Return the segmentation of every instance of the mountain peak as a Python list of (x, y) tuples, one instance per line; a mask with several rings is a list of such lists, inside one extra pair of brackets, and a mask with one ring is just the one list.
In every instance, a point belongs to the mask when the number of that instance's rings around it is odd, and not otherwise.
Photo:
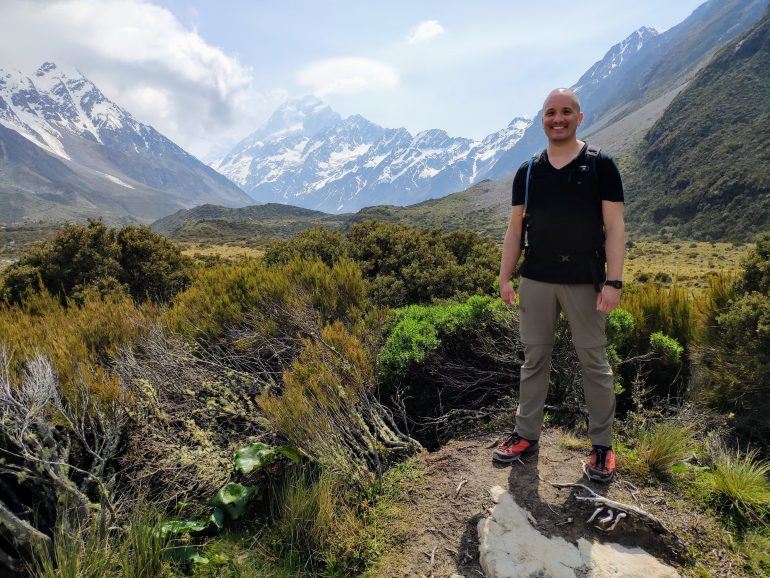
[(314, 95), (308, 95), (298, 98), (288, 99), (278, 107), (263, 126), (245, 140), (263, 140), (293, 133), (300, 133), (308, 136), (329, 125), (340, 121), (341, 117), (328, 105)]
[(35, 74), (37, 77), (41, 77), (57, 68), (56, 64), (51, 62), (44, 62), (37, 70)]

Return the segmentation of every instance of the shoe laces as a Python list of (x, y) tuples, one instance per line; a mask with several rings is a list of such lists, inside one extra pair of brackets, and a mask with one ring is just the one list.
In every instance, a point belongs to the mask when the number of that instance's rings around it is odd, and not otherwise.
[(607, 452), (606, 448), (598, 447), (594, 447), (591, 453), (596, 455), (595, 466), (600, 469), (605, 469), (605, 463)]
[(508, 447), (517, 444), (522, 439), (520, 435), (516, 432), (515, 431), (509, 435), (505, 440), (504, 442), (504, 446)]

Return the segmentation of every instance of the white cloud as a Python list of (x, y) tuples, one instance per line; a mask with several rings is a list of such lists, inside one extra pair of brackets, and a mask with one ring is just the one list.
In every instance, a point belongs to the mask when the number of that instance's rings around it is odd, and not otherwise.
[(186, 28), (170, 11), (147, 0), (61, 0), (47, 1), (3, 0), (3, 33), (0, 37), (0, 67), (15, 67), (29, 73), (46, 60), (76, 66), (111, 98), (143, 122), (149, 123), (193, 153), (204, 153), (215, 140), (232, 138), (235, 132), (240, 136), (252, 129), (286, 96), (284, 90), (261, 94), (252, 87), (252, 71), (217, 46), (209, 44), (193, 30)]
[(313, 62), (298, 72), (296, 79), (299, 85), (310, 87), (316, 95), (321, 96), (332, 94), (341, 94), (346, 95), (375, 90), (384, 90), (391, 89), (397, 86), (399, 82), (398, 72), (394, 67), (382, 62), (366, 58), (349, 57), (329, 59)]
[(425, 42), (432, 40), (445, 32), (445, 30), (437, 20), (429, 20), (421, 23), (411, 31), (407, 38), (408, 44), (413, 44)]

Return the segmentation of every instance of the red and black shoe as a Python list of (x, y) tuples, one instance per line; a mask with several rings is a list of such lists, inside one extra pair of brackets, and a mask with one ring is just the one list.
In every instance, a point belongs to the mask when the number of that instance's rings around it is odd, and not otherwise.
[(589, 479), (598, 481), (607, 482), (613, 478), (616, 469), (614, 453), (611, 447), (605, 446), (593, 445), (593, 449), (589, 455), (589, 459), (584, 470)]
[(536, 451), (539, 446), (538, 440), (528, 440), (521, 437), (515, 432), (497, 446), (493, 453), (493, 460), (498, 462), (507, 463), (515, 461), (524, 455), (528, 455)]

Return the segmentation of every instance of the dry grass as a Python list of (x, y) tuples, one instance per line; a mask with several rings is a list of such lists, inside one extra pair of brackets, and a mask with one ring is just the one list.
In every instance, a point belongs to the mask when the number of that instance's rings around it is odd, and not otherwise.
[(183, 254), (193, 257), (201, 256), (206, 257), (216, 256), (231, 260), (235, 260), (243, 258), (255, 258), (260, 257), (264, 254), (264, 250), (251, 247), (236, 245), (224, 245), (189, 243), (179, 243)]
[(570, 433), (566, 433), (560, 437), (559, 444), (567, 450), (576, 451), (587, 451), (591, 450), (591, 444), (589, 439), (578, 437)]
[(707, 288), (709, 275), (717, 273), (735, 273), (739, 268), (740, 260), (748, 254), (751, 244), (696, 242), (679, 240), (666, 243), (655, 241), (638, 241), (628, 250), (624, 266), (624, 280), (640, 282), (669, 280), (680, 286), (694, 288)]

